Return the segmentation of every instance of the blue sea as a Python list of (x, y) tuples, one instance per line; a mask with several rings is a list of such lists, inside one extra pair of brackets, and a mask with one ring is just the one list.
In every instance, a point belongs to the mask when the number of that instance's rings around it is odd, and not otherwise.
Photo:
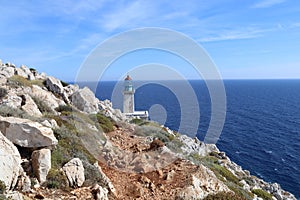
[[(282, 188), (293, 193), (299, 200), (300, 196), (300, 80), (224, 80), (227, 99), (227, 110), (225, 123), (220, 138), (216, 144), (221, 151), (225, 151), (232, 160), (255, 175), (269, 182), (276, 182), (280, 184)], [(180, 102), (172, 91), (161, 84), (149, 83), (142, 86), (137, 89), (135, 95), (135, 104), (136, 110), (148, 110), (154, 105), (159, 104), (165, 109), (166, 115), (165, 125), (171, 129), (178, 130), (181, 117), (181, 111), (180, 107), (183, 104), (188, 107), (190, 102)], [(199, 103), (200, 115), (200, 122), (196, 133), (190, 131), (188, 126), (182, 131), (188, 135), (194, 135), (203, 140), (210, 122), (211, 112), (211, 101), (208, 90), (204, 81), (191, 80), (189, 82), (193, 89), (197, 97)], [(100, 100), (111, 99), (113, 90), (117, 82), (100, 82), (96, 91), (96, 95)], [(122, 98), (113, 101), (115, 108), (122, 108)], [(180, 91), (181, 81), (171, 81)], [(191, 121), (193, 120), (193, 116), (189, 116)]]

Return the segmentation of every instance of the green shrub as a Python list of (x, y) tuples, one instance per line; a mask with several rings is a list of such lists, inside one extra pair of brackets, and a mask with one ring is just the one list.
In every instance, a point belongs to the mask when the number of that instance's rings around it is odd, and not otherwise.
[(130, 123), (131, 123), (139, 125), (144, 122), (144, 120), (137, 118), (135, 118), (131, 120)]
[(225, 178), (227, 179), (225, 180), (232, 182), (236, 184), (239, 184), (239, 180), (234, 174), (224, 167), (220, 165), (216, 164), (215, 164), (211, 170), (218, 174), (219, 174)]
[(66, 177), (62, 171), (60, 170), (51, 168), (47, 176), (47, 180), (46, 183), (45, 183), (48, 188), (59, 189), (67, 189), (68, 187), (68, 181)]
[(204, 198), (204, 200), (246, 200), (246, 198), (240, 196), (233, 193), (220, 192), (220, 193), (215, 194), (211, 194)]
[(100, 113), (95, 114), (97, 115), (92, 115), (90, 116), (92, 120), (96, 121), (100, 126), (103, 131), (103, 132), (108, 133), (106, 132), (110, 132), (114, 130), (114, 125), (113, 120), (107, 117)]
[(8, 91), (7, 93), (7, 89), (3, 88), (0, 88), (0, 100), (2, 100), (6, 95), (7, 97)]
[(39, 121), (38, 119), (32, 116), (31, 116), (26, 112), (18, 108), (14, 108), (9, 106), (4, 105), (0, 105), (0, 115), (4, 117), (13, 117), (24, 118), (29, 119), (35, 121)]
[(265, 200), (272, 200), (272, 195), (269, 193), (261, 189), (255, 189), (251, 191), (253, 192), (252, 193), (256, 194), (257, 196), (263, 198)]
[(35, 96), (32, 96), (33, 101), (34, 101), (38, 108), (42, 113), (53, 113), (53, 111), (44, 101), (39, 98)]
[(3, 181), (0, 180), (0, 194), (4, 194), (6, 190), (6, 186)]

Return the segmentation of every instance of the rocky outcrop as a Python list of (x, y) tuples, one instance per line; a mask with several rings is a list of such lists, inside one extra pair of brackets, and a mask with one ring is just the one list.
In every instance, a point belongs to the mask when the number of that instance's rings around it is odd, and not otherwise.
[(15, 73), (15, 67), (14, 65), (10, 63), (6, 63), (5, 65), (0, 66), (0, 77), (3, 77), (8, 78), (14, 75)]
[(99, 101), (98, 106), (99, 108), (105, 116), (110, 118), (114, 120), (115, 121), (125, 121), (126, 119), (125, 115), (118, 109), (114, 109), (112, 106), (112, 104), (109, 100), (105, 100), (103, 101)]
[(72, 94), (70, 98), (73, 105), (80, 110), (87, 113), (96, 113), (99, 111), (98, 107), (98, 103), (99, 101), (95, 96), (93, 92), (87, 87), (82, 88), (84, 89), (79, 89), (79, 90)]
[(180, 134), (179, 139), (181, 142), (183, 144), (181, 148), (183, 152), (183, 154), (190, 155), (188, 154), (196, 153), (200, 155), (198, 156), (206, 156), (210, 154), (208, 153), (215, 152), (219, 152), (218, 148), (213, 144), (205, 144), (205, 143), (200, 141), (196, 138), (191, 138), (185, 135), (181, 135)]
[(50, 149), (39, 149), (41, 150), (37, 150), (33, 151), (31, 157), (33, 170), (35, 175), (39, 181), (40, 183), (44, 183), (46, 180), (46, 178), (50, 169), (51, 169), (51, 153)]
[(41, 147), (46, 147), (54, 145), (56, 145), (58, 141), (57, 140), (54, 135), (52, 129), (44, 126), (37, 122), (34, 122), (30, 120), (12, 117), (1, 117), (0, 115), (0, 130), (3, 134), (5, 136), (11, 141), (15, 144), (24, 147), (36, 148)]
[(18, 178), (18, 177), (22, 171), (21, 164), (21, 157), (19, 153), (17, 148), (15, 147), (11, 141), (9, 141), (0, 131), (0, 179), (5, 185), (7, 190), (12, 189), (14, 188), (17, 182)]
[(64, 168), (62, 168), (68, 180), (70, 188), (71, 187), (78, 187), (82, 186), (85, 180), (84, 172), (84, 168), (82, 162), (79, 158), (74, 158), (71, 160), (62, 167)]
[(189, 200), (193, 200), (202, 199), (206, 197), (207, 195), (211, 194), (215, 194), (221, 192), (232, 192), (228, 188), (223, 182), (219, 180), (211, 170), (206, 167), (202, 165), (199, 165), (197, 171), (189, 176), (189, 181), (190, 183), (184, 188), (180, 191), (176, 198), (176, 199)]

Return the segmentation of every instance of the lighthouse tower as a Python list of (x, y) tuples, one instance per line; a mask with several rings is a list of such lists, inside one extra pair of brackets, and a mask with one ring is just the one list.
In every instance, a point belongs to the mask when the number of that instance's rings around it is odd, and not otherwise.
[(128, 74), (124, 81), (123, 101), (123, 113), (134, 113), (135, 109), (134, 108), (134, 91), (135, 93), (133, 86), (132, 80), (130, 76)]

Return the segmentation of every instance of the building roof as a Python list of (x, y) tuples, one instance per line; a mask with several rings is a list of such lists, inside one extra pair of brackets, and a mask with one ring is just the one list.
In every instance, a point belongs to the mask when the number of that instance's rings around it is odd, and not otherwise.
[(128, 74), (127, 77), (126, 76), (125, 80), (132, 80), (130, 76)]

